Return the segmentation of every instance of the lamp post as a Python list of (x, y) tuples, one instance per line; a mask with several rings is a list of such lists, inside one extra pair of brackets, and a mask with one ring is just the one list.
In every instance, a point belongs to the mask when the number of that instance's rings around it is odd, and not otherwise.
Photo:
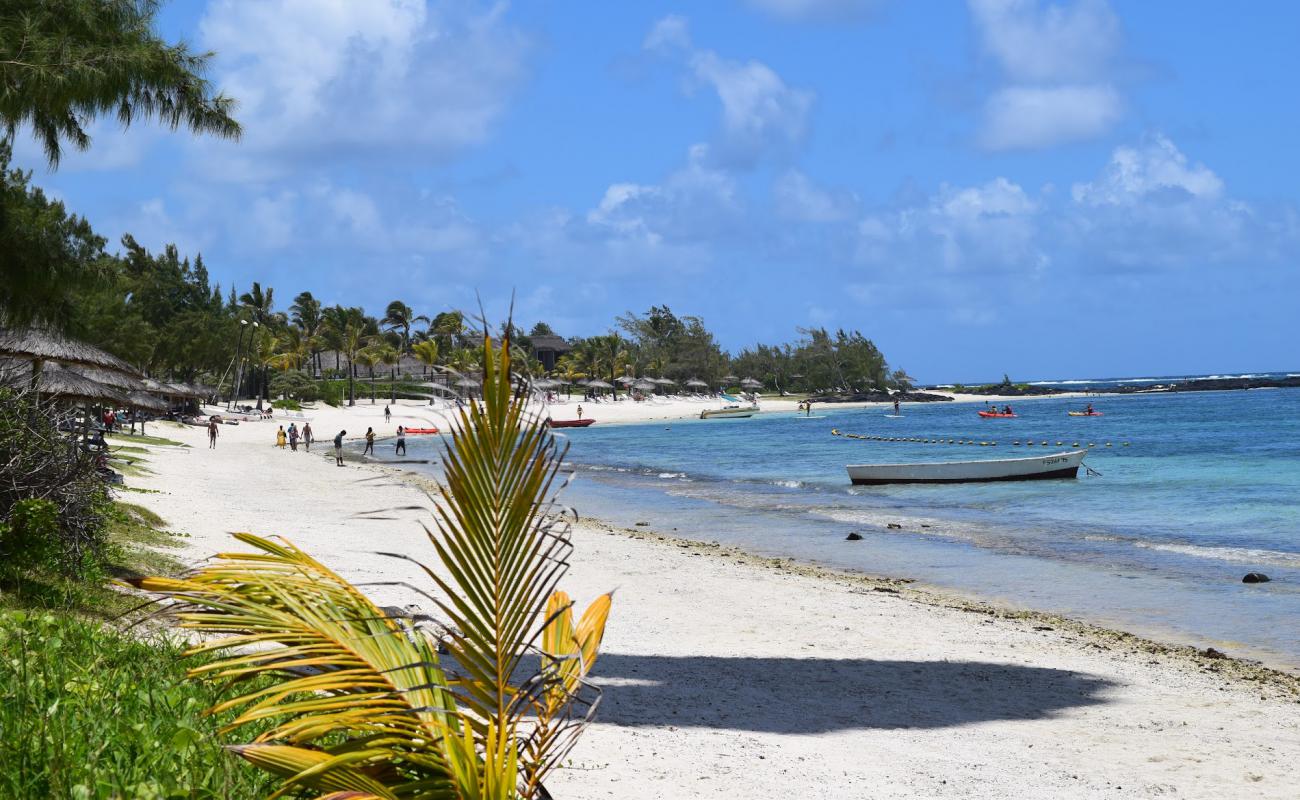
[[(242, 345), (244, 334), (249, 324), (248, 320), (240, 319), (241, 326), (237, 349), (236, 361), (237, 361), (236, 377), (234, 385), (232, 400), (238, 399), (242, 381), (243, 368)], [(258, 322), (251, 323), (255, 329), (258, 327)], [(252, 341), (250, 336), (250, 346)]]

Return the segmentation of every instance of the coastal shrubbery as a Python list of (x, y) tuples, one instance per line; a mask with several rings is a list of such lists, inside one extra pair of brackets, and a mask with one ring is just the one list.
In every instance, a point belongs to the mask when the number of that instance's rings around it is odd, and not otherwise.
[(96, 457), (79, 449), (75, 441), (59, 430), (59, 424), (71, 424), (71, 417), (41, 402), (33, 392), (0, 389), (0, 461), (5, 479), (0, 485), (0, 586), (15, 579), (15, 572), (40, 566), (68, 577), (94, 579), (104, 562), (108, 517), (112, 509), (107, 489), (97, 469)]

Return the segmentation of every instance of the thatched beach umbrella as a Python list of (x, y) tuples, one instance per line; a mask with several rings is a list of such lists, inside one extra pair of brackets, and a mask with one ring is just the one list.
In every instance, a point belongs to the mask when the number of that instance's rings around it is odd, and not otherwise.
[(51, 396), (64, 401), (96, 403), (123, 404), (127, 396), (117, 389), (57, 365), (46, 365), (42, 370), (38, 380), (37, 391), (43, 395)]
[(37, 362), (51, 361), (66, 364), (75, 364), (102, 368), (135, 375), (136, 370), (120, 359), (98, 348), (51, 331), (39, 328), (22, 329), (0, 329), (0, 354)]
[(744, 388), (754, 389), (757, 388), (763, 388), (764, 384), (750, 377), (748, 377), (741, 381), (740, 385)]
[(685, 385), (693, 387), (703, 387), (707, 388), (708, 384), (704, 381), (697, 378), (691, 378), (685, 382)]
[(135, 409), (160, 413), (165, 413), (169, 408), (167, 403), (156, 396), (147, 392), (141, 391), (134, 391), (126, 396), (126, 405)]
[(725, 383), (733, 383), (739, 380), (737, 376), (733, 375), (726, 375), (721, 380)]
[(94, 381), (122, 390), (124, 393), (149, 391), (149, 387), (144, 380), (123, 372), (89, 365), (75, 365), (66, 368)]

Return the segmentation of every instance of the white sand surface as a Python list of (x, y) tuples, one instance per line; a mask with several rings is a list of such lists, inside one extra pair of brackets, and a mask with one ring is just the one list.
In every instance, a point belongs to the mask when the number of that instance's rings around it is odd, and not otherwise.
[[(1124, 798), (1300, 798), (1300, 696), (1287, 678), (1232, 661), (1210, 659), (1044, 616), (994, 613), (921, 590), (745, 556), (732, 551), (585, 523), (575, 529), (573, 567), (563, 584), (582, 606), (603, 590), (618, 590), (596, 676), (606, 690), (599, 717), (548, 787), (557, 798)], [(153, 424), (151, 432), (185, 441), (191, 448), (150, 447), (150, 476), (128, 479), (129, 485), (156, 491), (123, 497), (154, 509), (187, 538), (186, 556), (197, 559), (238, 544), (226, 536), (232, 529), (284, 535), (354, 581), (406, 581), (428, 588), (412, 565), (373, 554), (384, 549), (434, 559), (418, 521), (428, 500), (393, 468), (352, 463), (340, 469), (327, 457), (273, 448), (277, 420), (224, 426), (217, 449), (208, 450), (204, 429)], [(424, 408), (400, 406), (391, 424), (382, 423), (382, 404), (308, 412), (323, 452), (335, 431), (391, 433), (396, 425), (435, 421)], [(382, 604), (430, 603), (401, 586), (376, 586), (368, 591)], [(590, 416), (614, 421), (601, 403)], [(380, 519), (355, 515), (385, 509)]]

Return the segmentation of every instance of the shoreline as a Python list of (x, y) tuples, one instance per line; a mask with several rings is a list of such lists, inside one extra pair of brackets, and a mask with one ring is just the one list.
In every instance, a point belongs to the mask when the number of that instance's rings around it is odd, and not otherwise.
[[(891, 579), (798, 563), (583, 518), (574, 528), (572, 570), (562, 585), (580, 602), (614, 588), (614, 610), (595, 677), (606, 691), (601, 713), (550, 788), (557, 797), (797, 796), (814, 784), (831, 797), (869, 792), (907, 797), (1145, 796), (1175, 791), (1183, 797), (1291, 797), (1293, 762), (1300, 757), (1300, 679), (1238, 658), (1219, 658), (1040, 612), (1011, 610)], [(281, 418), (229, 427), (215, 451), (208, 451), (202, 428), (155, 425), (150, 432), (181, 440), (190, 448), (148, 448), (152, 475), (128, 478), (128, 485), (157, 491), (130, 497), (187, 534), (184, 556), (189, 562), (231, 547), (227, 530), (282, 534), (358, 584), (399, 581), (426, 584), (412, 565), (375, 556), (378, 549), (432, 558), (420, 523), (428, 479), (397, 465), (351, 461), (341, 470), (330, 459), (334, 423), (353, 432), (383, 421), (381, 404), (317, 414), (318, 459), (300, 459), (271, 445)], [(362, 587), (381, 605), (428, 604), (408, 589), (390, 585)]]

